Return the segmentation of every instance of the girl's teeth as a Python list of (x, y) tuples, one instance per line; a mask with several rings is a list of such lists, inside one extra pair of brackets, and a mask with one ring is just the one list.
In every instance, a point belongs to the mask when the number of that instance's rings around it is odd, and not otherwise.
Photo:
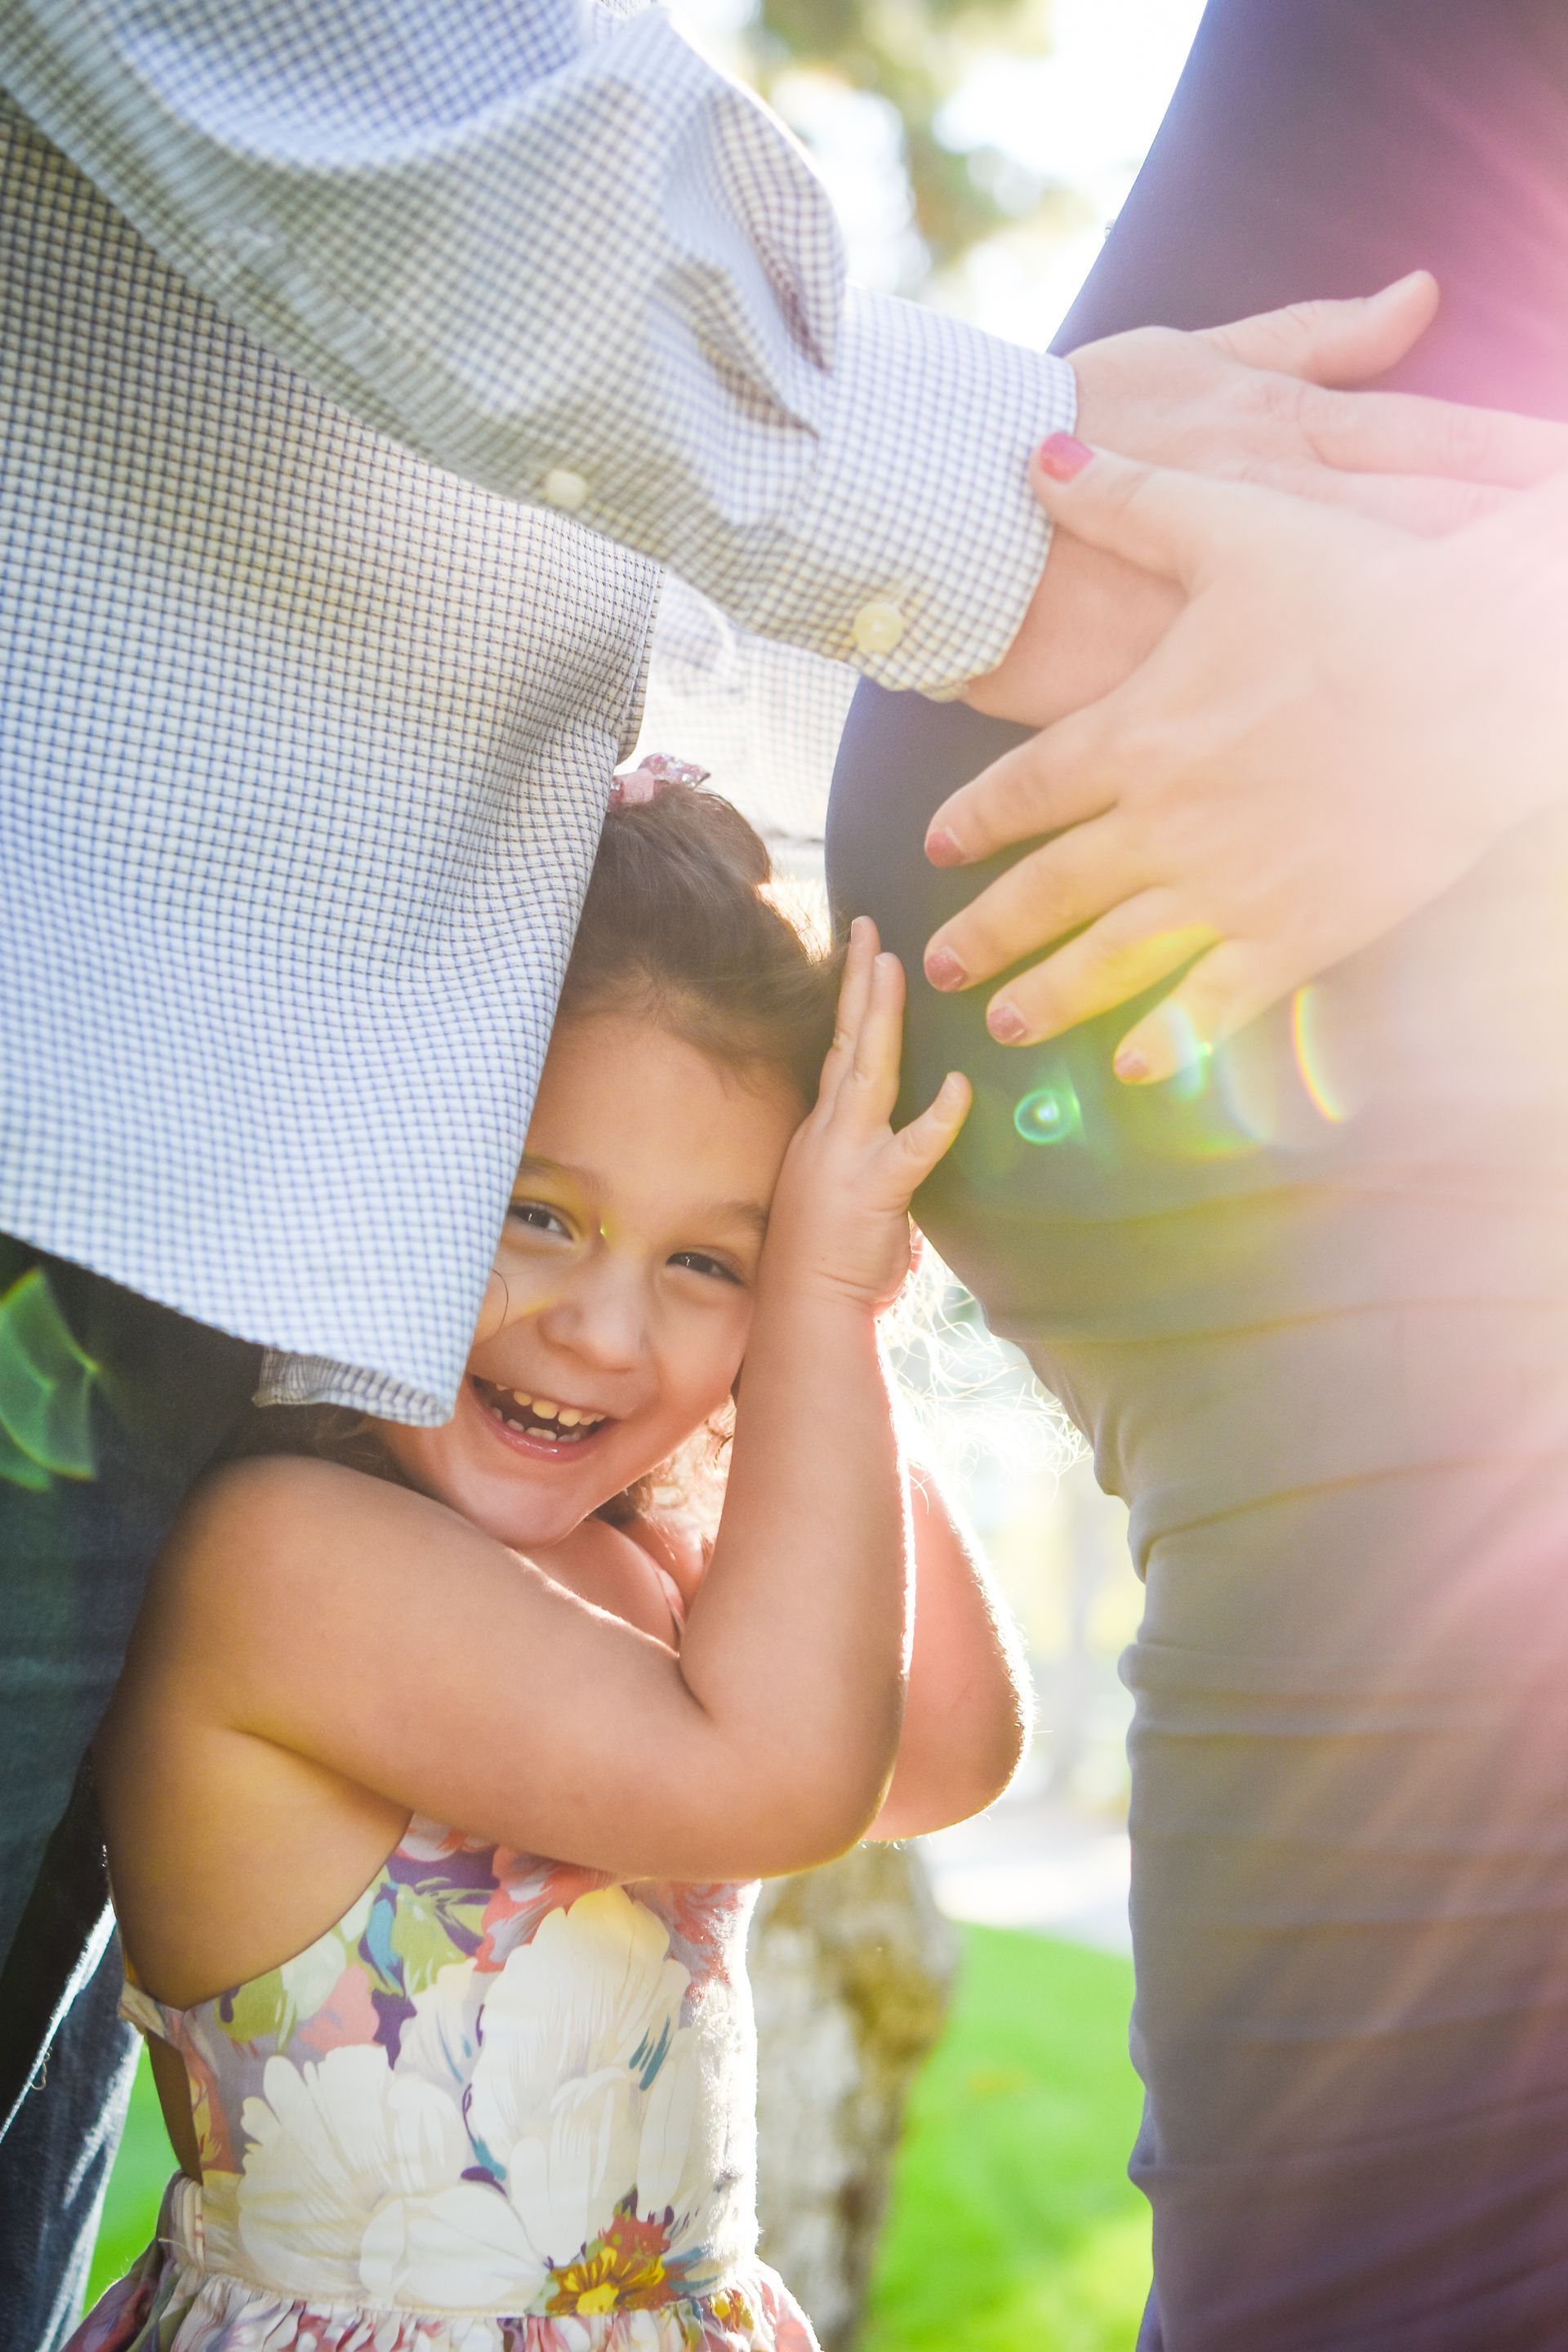
[[(558, 1404), (552, 1400), (533, 1399), (522, 1391), (498, 1390), (491, 1410), (509, 1425), (522, 1430), (533, 1429), (566, 1441), (568, 1433), (574, 1433), (568, 1442), (575, 1442), (599, 1425), (605, 1417), (584, 1409)], [(544, 1430), (543, 1423), (553, 1423), (553, 1429)]]

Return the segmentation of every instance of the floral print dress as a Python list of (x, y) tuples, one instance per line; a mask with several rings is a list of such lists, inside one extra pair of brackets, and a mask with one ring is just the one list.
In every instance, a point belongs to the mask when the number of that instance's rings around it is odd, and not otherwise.
[(757, 2262), (753, 2179), (755, 2050), (743, 1948), (753, 1888), (630, 1882), (477, 1842), (418, 1819), (344, 1918), (294, 1958), (194, 2009), (175, 2011), (127, 1986), (123, 2012), (184, 2059), (201, 2160), (201, 2183), (177, 2173), (166, 2193), (155, 2243), (80, 2325), (67, 2352), (816, 2352), (811, 2328), (776, 2275)]

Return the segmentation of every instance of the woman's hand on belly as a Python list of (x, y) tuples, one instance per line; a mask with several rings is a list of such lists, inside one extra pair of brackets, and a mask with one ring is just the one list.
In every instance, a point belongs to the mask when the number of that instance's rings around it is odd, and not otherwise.
[(1381, 937), (1454, 885), (1510, 829), (1562, 797), (1568, 782), (1568, 668), (1561, 652), (1568, 594), (1568, 476), (1558, 476), (1452, 537), (1424, 541), (1364, 518), (1257, 488), (1153, 468), (1071, 443), (1046, 448), (1036, 486), (1058, 524), (1179, 584), (1189, 602), (1153, 655), (1125, 686), (999, 760), (936, 811), (927, 840), (934, 862), (955, 866), (1050, 834), (932, 937), (926, 971), (938, 987), (971, 986), (1064, 938), (1066, 944), (998, 991), (986, 1017), (1001, 1043), (1032, 1044), (1100, 1013), (1190, 964), (1174, 991), (1122, 1041), (1115, 1068), (1130, 1083), (1162, 1079), (1313, 977)]

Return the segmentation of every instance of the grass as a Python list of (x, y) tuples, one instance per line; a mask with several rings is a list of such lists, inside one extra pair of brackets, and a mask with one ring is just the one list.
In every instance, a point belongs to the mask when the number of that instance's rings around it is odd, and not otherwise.
[(1130, 1963), (1021, 1931), (964, 1927), (964, 1968), (951, 2023), (912, 2095), (861, 2347), (868, 2352), (1128, 2352), (1136, 2336), (1150, 2272), (1148, 2210), (1123, 2170), (1140, 2115), (1140, 2090), (1126, 2053), (1126, 2023), (1132, 1987)]
[[(1020, 1931), (964, 1927), (964, 1968), (951, 2024), (912, 2097), (862, 2349), (868, 2352), (1129, 2352), (1150, 2275), (1147, 2210), (1123, 2174), (1140, 2109), (1138, 2088), (1125, 2053), (1131, 1968), (1121, 1960)], [(123, 2272), (148, 2240), (172, 2160), (144, 2058), (111, 2182), (93, 2267), (93, 2294)]]
[(138, 2064), (126, 2126), (109, 2184), (89, 2282), (88, 2306), (133, 2263), (153, 2235), (163, 2189), (174, 2165), (145, 2050)]

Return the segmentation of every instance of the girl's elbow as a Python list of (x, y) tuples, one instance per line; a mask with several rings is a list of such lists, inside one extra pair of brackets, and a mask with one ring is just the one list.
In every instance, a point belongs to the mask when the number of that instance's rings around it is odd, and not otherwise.
[(1009, 1789), (1028, 1750), (1032, 1728), (1031, 1712), (1020, 1696), (1018, 1705), (995, 1710), (979, 1722), (961, 1717), (953, 1727), (956, 1736), (904, 1757), (887, 1803), (879, 1816), (874, 1834), (882, 1840), (931, 1833), (983, 1813)]
[(868, 1837), (887, 1799), (890, 1770), (855, 1784), (823, 1785), (803, 1793), (786, 1834), (795, 1857), (784, 1866), (792, 1871), (820, 1867), (841, 1857)]
[(1020, 1708), (1008, 1717), (976, 1769), (979, 1801), (969, 1809), (977, 1813), (999, 1800), (1013, 1783), (1029, 1749), (1031, 1727), (1026, 1710)]
[(950, 1773), (942, 1788), (933, 1791), (931, 1828), (948, 1827), (984, 1812), (1005, 1794), (1016, 1776), (1027, 1746), (1021, 1735), (994, 1742), (965, 1759), (963, 1767)]
[(895, 1758), (890, 1739), (884, 1757), (868, 1755), (856, 1766), (841, 1759), (835, 1769), (816, 1759), (796, 1760), (791, 1768), (771, 1772), (763, 1785), (732, 1780), (722, 1822), (715, 1824), (715, 1842), (727, 1847), (731, 1864), (721, 1874), (727, 1877), (777, 1877), (824, 1866), (848, 1852), (868, 1835), (884, 1802)]

